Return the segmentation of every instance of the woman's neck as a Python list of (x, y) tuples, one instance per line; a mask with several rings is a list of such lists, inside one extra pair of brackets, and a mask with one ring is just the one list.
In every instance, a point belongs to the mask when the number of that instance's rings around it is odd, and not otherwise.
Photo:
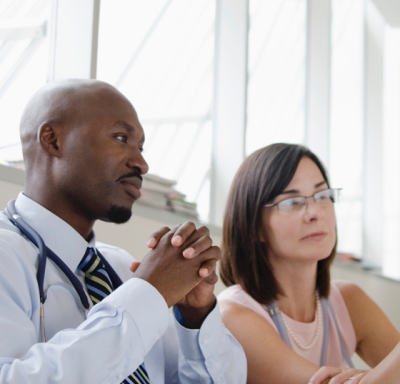
[(317, 263), (295, 263), (291, 262), (279, 266), (279, 268), (274, 267), (274, 274), (282, 291), (283, 295), (278, 295), (277, 303), (281, 311), (291, 318), (301, 322), (311, 322), (315, 319), (316, 305), (316, 300), (315, 291), (316, 281)]

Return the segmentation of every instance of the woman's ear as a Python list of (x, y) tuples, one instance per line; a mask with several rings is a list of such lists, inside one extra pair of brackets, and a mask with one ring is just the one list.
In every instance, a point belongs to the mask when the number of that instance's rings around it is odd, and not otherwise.
[(59, 146), (59, 142), (60, 138), (59, 135), (60, 131), (60, 127), (54, 125), (49, 123), (44, 123), (39, 127), (38, 134), (38, 140), (43, 150), (47, 152), (49, 155), (59, 157), (60, 155)]

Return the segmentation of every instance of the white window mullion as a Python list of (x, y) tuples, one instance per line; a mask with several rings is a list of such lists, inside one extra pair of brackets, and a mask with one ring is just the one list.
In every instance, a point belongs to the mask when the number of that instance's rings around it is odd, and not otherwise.
[(51, 39), (49, 80), (55, 80), (65, 78), (96, 78), (98, 35), (100, 4), (100, 0), (54, 0), (53, 6), (50, 30)]
[(364, 166), (363, 187), (363, 251), (362, 260), (364, 265), (368, 267), (382, 267), (383, 237), (383, 187), (383, 178), (382, 174), (383, 160), (383, 47), (385, 27), (385, 21), (378, 10), (371, 0), (367, 0), (365, 6), (365, 23), (364, 36), (365, 52), (364, 63), (365, 67), (364, 90), (364, 149), (363, 162)]
[(306, 68), (306, 88), (305, 117), (306, 121), (305, 128), (305, 144), (321, 159), (324, 164), (328, 166), (329, 154), (330, 101), (330, 95), (331, 37), (331, 0), (308, 0), (307, 7), (307, 45)]
[(247, 56), (248, 34), (248, 0), (217, 0), (216, 25), (215, 64), (214, 95), (213, 120), (213, 139), (211, 171), (210, 223), (217, 225), (221, 225), (227, 197), (232, 180), (238, 168), (244, 159), (247, 86)]

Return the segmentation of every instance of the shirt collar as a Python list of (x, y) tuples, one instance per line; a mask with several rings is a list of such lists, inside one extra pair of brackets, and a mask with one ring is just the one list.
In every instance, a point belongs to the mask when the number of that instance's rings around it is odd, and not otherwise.
[(22, 193), (20, 193), (17, 198), (15, 206), (17, 212), (42, 238), (45, 243), (57, 256), (61, 258), (70, 269), (75, 272), (80, 262), (86, 251), (87, 247), (91, 247), (95, 248), (95, 237), (94, 233), (89, 242), (88, 242), (73, 228), (59, 217), (54, 214)]

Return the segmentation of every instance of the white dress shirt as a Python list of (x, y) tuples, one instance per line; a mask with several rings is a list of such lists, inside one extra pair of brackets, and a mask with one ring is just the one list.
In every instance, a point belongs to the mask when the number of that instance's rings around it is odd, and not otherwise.
[(84, 384), (119, 383), (139, 366), (143, 361), (152, 383), (246, 383), (246, 362), (242, 347), (222, 324), (218, 306), (207, 316), (200, 330), (190, 330), (183, 327), (170, 315), (165, 301), (161, 295), (152, 285), (141, 279), (132, 277), (129, 266), (133, 256), (118, 248), (98, 243), (93, 238), (88, 244), (70, 225), (21, 193), (16, 202), (16, 209), (19, 215), (40, 234), (47, 246), (60, 257), (77, 276), (84, 286), (84, 274), (77, 268), (87, 248), (96, 246), (125, 283), (86, 313), (76, 292), (68, 279), (58, 267), (48, 258), (44, 283), (47, 299), (44, 305), (47, 343), (41, 343), (39, 312), (40, 302), (36, 276), (38, 256), (38, 249), (20, 233), (2, 212), (0, 215), (0, 383), (53, 383)]

